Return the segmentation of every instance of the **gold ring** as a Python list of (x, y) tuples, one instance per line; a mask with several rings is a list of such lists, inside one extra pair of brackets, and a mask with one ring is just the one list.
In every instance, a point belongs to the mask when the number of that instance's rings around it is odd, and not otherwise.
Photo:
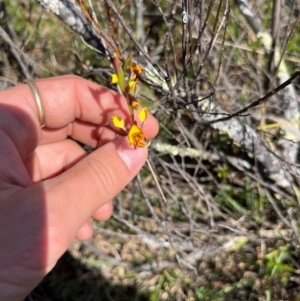
[(27, 79), (23, 82), (29, 86), (34, 96), (34, 99), (37, 107), (39, 120), (41, 128), (42, 128), (46, 125), (46, 121), (45, 112), (42, 101), (40, 95), (40, 94), (36, 85), (33, 80)]

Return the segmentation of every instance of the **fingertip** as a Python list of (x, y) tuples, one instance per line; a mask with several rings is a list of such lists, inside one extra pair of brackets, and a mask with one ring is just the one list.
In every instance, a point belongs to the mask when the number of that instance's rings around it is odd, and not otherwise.
[(139, 169), (143, 166), (146, 160), (148, 155), (148, 151), (147, 148), (136, 148), (136, 149), (129, 145), (127, 138), (120, 138), (111, 143), (115, 143), (115, 146), (118, 154), (127, 167), (131, 173), (137, 173)]
[(111, 217), (113, 210), (113, 205), (112, 201), (109, 201), (94, 212), (93, 217), (94, 219), (103, 221), (109, 219)]
[(87, 240), (91, 238), (93, 234), (93, 231), (92, 218), (91, 218), (83, 224), (79, 230), (76, 235), (76, 238), (80, 240)]
[(147, 138), (147, 139), (151, 140), (152, 139), (158, 134), (159, 130), (159, 125), (157, 120), (153, 115), (149, 115), (145, 122), (144, 121), (143, 127), (143, 131), (145, 134)]

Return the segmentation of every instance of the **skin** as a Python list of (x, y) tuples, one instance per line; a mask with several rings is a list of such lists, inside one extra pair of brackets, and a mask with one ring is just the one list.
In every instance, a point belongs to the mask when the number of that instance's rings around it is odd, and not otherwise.
[[(125, 99), (120, 95), (108, 89), (75, 76), (64, 76), (36, 81), (45, 110), (46, 120), (46, 127), (40, 127), (36, 105), (31, 91), (27, 85), (22, 85), (0, 92), (0, 257), (0, 300), (22, 300), (42, 279), (53, 267), (75, 237), (83, 240), (91, 237), (92, 233), (91, 217), (100, 220), (108, 219), (113, 211), (112, 199), (124, 188), (143, 166), (147, 157), (147, 148), (134, 149), (129, 146), (127, 138), (120, 135), (111, 125), (111, 116), (116, 115), (122, 117), (129, 123), (130, 119)], [(149, 115), (142, 128), (147, 139), (151, 139), (158, 133), (158, 124), (153, 117)], [(71, 137), (76, 140), (95, 148), (88, 156), (78, 144), (66, 137)]]

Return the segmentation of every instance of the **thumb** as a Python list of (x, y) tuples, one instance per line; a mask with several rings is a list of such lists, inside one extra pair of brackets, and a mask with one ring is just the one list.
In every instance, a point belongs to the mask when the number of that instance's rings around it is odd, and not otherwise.
[[(58, 246), (63, 253), (84, 222), (100, 207), (116, 196), (130, 181), (138, 172), (146, 161), (147, 155), (147, 148), (142, 148), (134, 149), (130, 147), (126, 138), (118, 138), (93, 152), (71, 168), (59, 176), (44, 182), (44, 192), (46, 197), (47, 219), (50, 233), (47, 235), (51, 240), (56, 241), (59, 235), (58, 241), (62, 242), (62, 235), (66, 235), (63, 245)], [(64, 233), (61, 233), (62, 224)]]
[[(1, 292), (0, 300), (3, 294), (24, 295), (36, 285), (46, 273), (52, 269), (58, 259), (66, 250), (82, 225), (97, 209), (109, 201), (123, 189), (126, 185), (138, 172), (147, 159), (147, 148), (132, 149), (125, 138), (119, 138), (103, 146), (87, 156), (75, 165), (57, 177), (29, 186), (23, 189), (18, 188), (16, 192), (12, 194), (9, 200), (1, 200), (0, 209), (4, 214), (0, 221), (0, 226), (3, 230), (0, 234), (0, 241), (4, 243), (0, 253), (0, 283), (3, 278), (7, 284)], [(14, 185), (6, 190), (12, 191), (17, 186)], [(17, 300), (8, 297), (4, 300)]]

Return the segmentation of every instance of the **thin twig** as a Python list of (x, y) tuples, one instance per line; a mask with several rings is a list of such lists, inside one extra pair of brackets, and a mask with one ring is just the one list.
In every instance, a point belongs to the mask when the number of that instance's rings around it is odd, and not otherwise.
[(147, 164), (152, 174), (158, 189), (165, 203), (167, 203), (167, 201), (162, 190), (158, 180), (156, 176), (156, 174), (151, 165), (148, 159), (147, 160)]
[(229, 120), (234, 117), (239, 116), (244, 113), (245, 113), (251, 108), (257, 107), (258, 106), (265, 102), (271, 97), (279, 92), (289, 85), (298, 78), (300, 77), (300, 71), (296, 71), (288, 80), (283, 83), (272, 90), (264, 96), (260, 98), (243, 108), (231, 114), (230, 114), (226, 117), (221, 118), (217, 119), (207, 122), (209, 124), (225, 121)]

